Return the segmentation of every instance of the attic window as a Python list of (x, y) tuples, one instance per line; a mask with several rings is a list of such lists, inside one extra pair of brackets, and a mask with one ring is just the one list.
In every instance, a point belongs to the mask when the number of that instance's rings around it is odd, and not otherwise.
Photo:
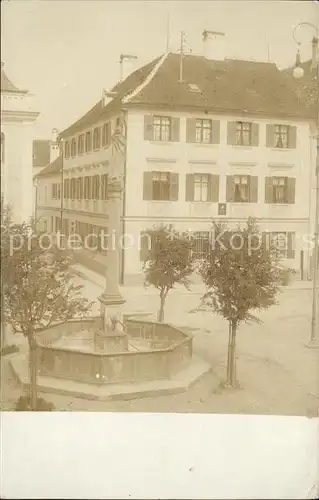
[(200, 89), (197, 84), (189, 84), (189, 88), (191, 92), (200, 92)]

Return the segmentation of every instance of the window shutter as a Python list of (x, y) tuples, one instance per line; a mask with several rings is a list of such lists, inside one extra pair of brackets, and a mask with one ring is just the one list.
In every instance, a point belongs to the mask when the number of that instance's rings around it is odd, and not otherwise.
[(89, 176), (88, 179), (88, 198), (91, 199), (92, 199), (92, 177)]
[(266, 146), (267, 148), (271, 148), (275, 146), (275, 140), (274, 142), (275, 135), (274, 137), (275, 132), (275, 128), (274, 125), (269, 124), (267, 125), (266, 126)]
[(212, 144), (220, 144), (220, 121), (218, 120), (212, 120)]
[(250, 200), (248, 200), (252, 203), (258, 203), (258, 176), (250, 176)]
[(294, 178), (287, 178), (287, 202), (290, 204), (294, 204), (295, 202), (295, 187), (296, 179)]
[(194, 175), (192, 174), (186, 174), (186, 194), (185, 199), (187, 202), (191, 202), (194, 201)]
[(147, 234), (143, 232), (141, 232), (140, 235), (140, 260), (141, 262), (145, 262), (148, 258), (148, 251), (149, 253), (148, 244), (148, 239), (149, 239)]
[(214, 175), (210, 174), (209, 179), (209, 194), (208, 201), (214, 202), (218, 202), (219, 200), (219, 175)]
[(288, 146), (290, 148), (296, 148), (297, 134), (297, 127), (295, 126), (290, 126), (289, 129)]
[(294, 259), (295, 257), (295, 240), (294, 236), (295, 236), (294, 232), (288, 232), (287, 235), (287, 258), (290, 259)]
[(232, 202), (234, 197), (234, 181), (233, 176), (227, 176), (226, 185), (226, 202)]
[(153, 198), (153, 173), (149, 171), (145, 171), (143, 174), (143, 200), (152, 200)]
[(179, 142), (180, 140), (180, 119), (177, 117), (173, 117), (171, 120), (171, 141), (174, 142)]
[(262, 245), (265, 250), (270, 250), (271, 244), (271, 233), (267, 231), (265, 231), (261, 233), (262, 241)]
[(186, 127), (186, 142), (189, 143), (195, 143), (196, 141), (196, 119), (192, 118), (187, 118)]
[(144, 115), (144, 140), (146, 140), (151, 141), (153, 138), (153, 116), (151, 115)]
[(172, 201), (176, 201), (178, 200), (179, 182), (179, 174), (177, 173), (171, 173), (170, 176), (170, 200)]
[(236, 145), (236, 122), (228, 122), (227, 129), (227, 144), (230, 145)]
[(273, 203), (273, 188), (272, 177), (265, 177), (265, 203)]
[(111, 127), (111, 122), (108, 122), (107, 125), (107, 144), (105, 145), (109, 146), (111, 143), (112, 130)]
[(258, 146), (259, 144), (259, 124), (255, 123), (252, 123), (252, 130), (251, 145), (254, 146)]
[(55, 196), (55, 188), (54, 190), (55, 186), (56, 185), (52, 184), (52, 198), (56, 197)]

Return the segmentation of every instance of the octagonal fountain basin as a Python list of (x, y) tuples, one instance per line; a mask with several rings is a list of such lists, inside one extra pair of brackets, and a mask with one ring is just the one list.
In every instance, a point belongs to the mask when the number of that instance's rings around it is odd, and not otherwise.
[(54, 325), (37, 334), (38, 374), (44, 376), (72, 379), (80, 382), (100, 384), (123, 382), (131, 382), (160, 379), (169, 379), (192, 360), (192, 336), (171, 324), (153, 322), (141, 317), (124, 316), (124, 332), (106, 331), (102, 326), (101, 318), (91, 318), (83, 320), (74, 320), (61, 324)]

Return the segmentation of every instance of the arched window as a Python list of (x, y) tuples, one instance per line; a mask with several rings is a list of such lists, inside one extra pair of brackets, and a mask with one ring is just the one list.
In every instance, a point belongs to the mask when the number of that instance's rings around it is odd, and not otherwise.
[(1, 132), (1, 162), (3, 162), (4, 164), (5, 158), (5, 136), (3, 132)]

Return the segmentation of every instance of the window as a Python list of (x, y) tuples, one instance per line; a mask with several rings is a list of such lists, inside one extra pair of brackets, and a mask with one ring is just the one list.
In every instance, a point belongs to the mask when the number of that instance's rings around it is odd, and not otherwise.
[(234, 202), (249, 202), (250, 200), (250, 176), (234, 176)]
[(80, 177), (76, 179), (76, 197), (79, 201), (80, 200), (83, 198), (83, 179), (84, 178)]
[(196, 119), (196, 143), (211, 143), (212, 141), (212, 121), (208, 119)]
[(53, 183), (52, 186), (52, 198), (55, 199), (60, 199), (61, 194), (60, 191), (60, 184), (58, 183)]
[(273, 177), (272, 180), (272, 203), (288, 203), (288, 181), (287, 177)]
[(274, 129), (275, 139), (275, 148), (288, 148), (289, 146), (289, 126), (285, 125), (275, 125), (275, 131)]
[(194, 244), (192, 252), (194, 257), (197, 258), (201, 258), (207, 251), (209, 249), (210, 235), (209, 231), (200, 231), (202, 232), (197, 232), (193, 233), (193, 244)]
[(103, 126), (102, 131), (102, 146), (108, 146), (109, 144), (109, 139), (110, 125), (109, 123), (105, 123)]
[(56, 217), (55, 220), (55, 230), (56, 232), (61, 231), (61, 226), (60, 222), (61, 222), (59, 217)]
[(153, 172), (153, 200), (169, 200), (170, 198), (170, 173), (168, 172)]
[(277, 250), (279, 254), (282, 258), (291, 259), (295, 258), (295, 232), (271, 232), (271, 241)]
[(92, 136), (91, 131), (87, 131), (85, 135), (85, 150), (86, 152), (90, 152), (92, 149)]
[(71, 156), (74, 157), (76, 156), (77, 152), (77, 147), (76, 140), (74, 137), (71, 142)]
[(65, 158), (69, 158), (70, 156), (70, 146), (69, 141), (66, 141), (65, 143), (64, 150)]
[(287, 253), (287, 242), (288, 244), (287, 237), (287, 233), (285, 232), (272, 232), (271, 235), (271, 241), (272, 243), (278, 251), (280, 255), (284, 258), (286, 257)]
[(87, 176), (84, 179), (84, 199), (91, 199), (91, 177)]
[(209, 175), (207, 174), (195, 174), (194, 177), (194, 201), (199, 201), (204, 202), (208, 201), (209, 197), (208, 195), (209, 189)]
[(252, 145), (252, 124), (247, 122), (236, 122), (236, 145), (244, 146), (248, 146)]
[(199, 92), (197, 93), (201, 92), (201, 91), (198, 85), (196, 84), (189, 84), (188, 87), (189, 85), (189, 90), (192, 92)]
[(84, 134), (80, 134), (82, 135), (79, 135), (78, 140), (78, 154), (81, 155), (84, 153)]
[(3, 132), (1, 132), (1, 162), (4, 163), (5, 161), (5, 136)]
[(107, 200), (108, 196), (107, 194), (108, 192), (108, 174), (102, 174), (101, 177), (101, 199), (103, 200)]
[(97, 200), (99, 200), (99, 186), (100, 176), (98, 175), (94, 175), (92, 178), (92, 199)]
[(98, 127), (94, 129), (93, 136), (93, 149), (99, 149), (100, 147), (100, 141), (101, 131), (100, 127)]
[(70, 186), (69, 179), (65, 179), (64, 182), (64, 199), (69, 199), (70, 195), (69, 190)]
[(74, 178), (72, 178), (70, 184), (70, 196), (73, 201), (76, 197), (76, 179)]
[(154, 116), (153, 119), (153, 140), (158, 141), (170, 141), (171, 139), (171, 119), (170, 117), (158, 116)]

